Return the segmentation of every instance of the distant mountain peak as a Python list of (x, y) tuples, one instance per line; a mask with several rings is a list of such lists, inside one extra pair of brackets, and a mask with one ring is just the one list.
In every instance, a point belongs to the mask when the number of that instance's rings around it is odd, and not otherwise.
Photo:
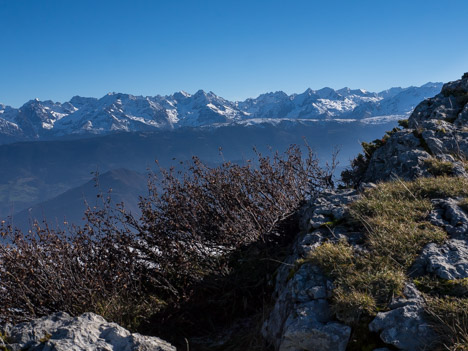
[(204, 90), (200, 89), (192, 96), (195, 97), (203, 97), (201, 96), (206, 97), (207, 95), (207, 94)]
[(189, 93), (182, 90), (177, 93), (175, 94), (179, 94), (183, 96), (184, 97), (191, 97), (191, 93), (190, 95)]
[(358, 119), (376, 116), (395, 115), (407, 115), (422, 100), (438, 93), (443, 84), (429, 82), (420, 87), (400, 88), (392, 88), (379, 93), (374, 93), (361, 89), (352, 89), (348, 87), (337, 90), (327, 87), (318, 90), (306, 89), (303, 93), (289, 95), (282, 91), (269, 92), (244, 101), (232, 102), (217, 95), (211, 91), (207, 92), (201, 89), (193, 94), (181, 91), (168, 96), (139, 96), (111, 91), (101, 98), (74, 96), (67, 103), (58, 103), (51, 101), (30, 100), (18, 110), (0, 104), (0, 119), (10, 122), (0, 124), (0, 136), (16, 134), (20, 137), (35, 139), (45, 137), (63, 136), (73, 134), (104, 134), (119, 131), (145, 131), (186, 127), (214, 127), (220, 124), (249, 122), (249, 124), (278, 119), (294, 121), (305, 119)]
[(443, 83), (441, 82), (429, 82), (424, 84), (420, 87), (422, 88), (429, 87), (437, 87), (441, 85), (443, 85)]

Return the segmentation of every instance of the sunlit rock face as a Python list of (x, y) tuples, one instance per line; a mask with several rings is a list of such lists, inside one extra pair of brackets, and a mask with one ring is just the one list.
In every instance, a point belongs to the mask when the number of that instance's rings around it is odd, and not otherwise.
[(41, 351), (49, 350), (64, 351), (95, 350), (132, 351), (176, 351), (175, 347), (156, 337), (150, 337), (132, 333), (114, 323), (110, 323), (100, 316), (93, 313), (86, 313), (78, 317), (72, 317), (65, 313), (61, 312), (52, 315), (14, 326), (7, 326), (3, 333), (8, 341), (8, 350), (20, 350)]

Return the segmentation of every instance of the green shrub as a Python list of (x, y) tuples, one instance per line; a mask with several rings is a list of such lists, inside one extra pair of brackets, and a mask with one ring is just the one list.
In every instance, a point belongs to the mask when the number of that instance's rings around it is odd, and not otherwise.
[(365, 173), (369, 164), (369, 159), (360, 152), (351, 162), (351, 169), (345, 169), (341, 174), (341, 179), (346, 187), (351, 187), (355, 186), (361, 182), (365, 175)]
[(361, 145), (363, 149), (363, 154), (359, 152), (358, 156), (351, 161), (351, 168), (344, 170), (341, 174), (341, 179), (344, 184), (349, 187), (354, 186), (360, 183), (364, 176), (373, 154), (378, 149), (384, 145), (387, 141), (389, 137), (388, 135), (381, 139), (377, 139), (371, 142), (362, 142)]
[(363, 150), (367, 158), (370, 159), (376, 150), (385, 145), (390, 136), (396, 131), (390, 131), (392, 132), (387, 132), (385, 136), (384, 137), (380, 139), (376, 139), (373, 141), (368, 143), (366, 142), (362, 142), (361, 144), (363, 148)]

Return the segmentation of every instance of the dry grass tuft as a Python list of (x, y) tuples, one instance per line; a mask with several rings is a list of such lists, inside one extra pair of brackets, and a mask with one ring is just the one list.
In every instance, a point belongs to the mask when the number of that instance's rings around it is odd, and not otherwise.
[[(421, 178), (410, 182), (398, 180), (379, 184), (377, 188), (365, 192), (362, 197), (350, 206), (351, 222), (360, 223), (366, 235), (365, 246), (357, 251), (345, 241), (334, 242), (326, 242), (310, 253), (306, 260), (319, 265), (327, 275), (333, 278), (335, 286), (333, 294), (333, 309), (338, 319), (354, 327), (355, 332), (362, 329), (362, 323), (368, 321), (379, 311), (387, 309), (392, 298), (402, 293), (404, 283), (408, 280), (407, 271), (424, 246), (431, 242), (443, 242), (447, 235), (443, 230), (427, 221), (427, 217), (432, 208), (430, 199), (442, 197), (459, 197), (468, 195), (468, 179), (442, 176), (434, 178)], [(444, 337), (444, 350), (457, 351), (466, 349), (468, 338), (467, 299), (462, 298), (466, 293), (466, 281), (440, 282), (431, 277), (424, 277), (414, 282), (424, 291), (423, 286), (432, 292), (436, 291), (442, 295), (450, 293), (458, 297), (433, 297), (430, 301), (428, 310), (433, 317), (434, 324)], [(459, 206), (465, 206), (463, 200)]]
[(464, 351), (468, 350), (468, 298), (440, 297), (431, 297), (427, 299), (427, 306), (426, 311), (432, 321), (433, 326), (440, 336), (439, 344), (435, 350), (456, 351)]

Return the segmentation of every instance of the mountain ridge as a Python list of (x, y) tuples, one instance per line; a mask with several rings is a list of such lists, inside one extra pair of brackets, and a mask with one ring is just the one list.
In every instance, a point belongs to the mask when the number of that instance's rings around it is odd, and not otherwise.
[(327, 87), (317, 90), (307, 89), (302, 93), (289, 95), (282, 91), (271, 92), (241, 101), (230, 101), (221, 97), (210, 91), (198, 90), (194, 95), (181, 91), (171, 95), (139, 96), (122, 93), (109, 93), (100, 98), (74, 96), (69, 101), (64, 103), (35, 99), (29, 101), (19, 108), (14, 108), (0, 103), (0, 139), (16, 138), (20, 140), (33, 140), (73, 135), (106, 134), (116, 132), (167, 130), (185, 127), (216, 127), (220, 125), (233, 124), (272, 123), (275, 119), (295, 120), (359, 120), (370, 117), (389, 116), (407, 116), (419, 102), (439, 92), (443, 84), (429, 82), (419, 87), (393, 88), (376, 93), (360, 89), (351, 89), (347, 87), (336, 90)]

